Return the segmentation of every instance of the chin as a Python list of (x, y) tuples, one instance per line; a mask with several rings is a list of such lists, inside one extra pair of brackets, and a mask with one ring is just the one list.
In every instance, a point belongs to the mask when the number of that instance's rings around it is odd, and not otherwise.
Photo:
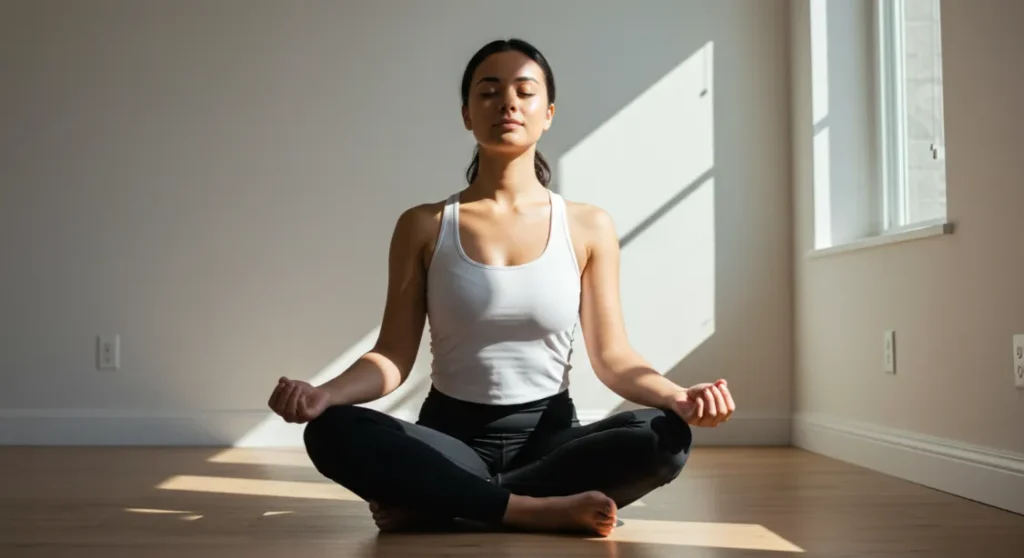
[(489, 150), (507, 152), (524, 151), (530, 148), (534, 143), (531, 139), (518, 132), (507, 132), (502, 134), (488, 137), (485, 141), (479, 141), (480, 145), (484, 148)]
[(492, 153), (515, 157), (529, 150), (532, 144), (526, 144), (519, 142), (508, 142), (504, 143), (500, 142), (493, 142), (481, 145), (482, 150)]

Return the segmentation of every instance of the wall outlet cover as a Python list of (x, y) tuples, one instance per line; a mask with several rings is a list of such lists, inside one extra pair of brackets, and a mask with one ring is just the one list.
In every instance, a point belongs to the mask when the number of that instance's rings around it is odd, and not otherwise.
[(116, 370), (120, 368), (120, 350), (119, 335), (111, 336), (99, 336), (97, 340), (96, 354), (98, 370)]
[(895, 337), (895, 331), (891, 330), (887, 330), (884, 334), (883, 343), (883, 367), (886, 374), (896, 374)]
[(1013, 367), (1015, 384), (1017, 388), (1024, 389), (1024, 334), (1019, 334), (1013, 336)]

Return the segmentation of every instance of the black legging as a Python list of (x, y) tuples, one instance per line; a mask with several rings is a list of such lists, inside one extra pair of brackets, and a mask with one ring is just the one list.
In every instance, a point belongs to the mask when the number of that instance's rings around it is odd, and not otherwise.
[(568, 392), (531, 403), (505, 406), (482, 405), (456, 400), (431, 388), (416, 425), (360, 406), (333, 406), (305, 427), (304, 439), (309, 456), (319, 472), (367, 501), (376, 501), (385, 506), (428, 512), (431, 516), (496, 524), (502, 521), (511, 494), (537, 497), (570, 495), (591, 490), (602, 491), (622, 508), (679, 476), (689, 454), (691, 439), (690, 427), (671, 411), (648, 409), (621, 412), (586, 426), (580, 425)]

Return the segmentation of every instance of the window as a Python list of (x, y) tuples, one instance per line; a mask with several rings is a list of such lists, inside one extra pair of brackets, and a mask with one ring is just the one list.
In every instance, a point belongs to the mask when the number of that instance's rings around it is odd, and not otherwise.
[(878, 103), (880, 142), (882, 220), (884, 232), (895, 232), (922, 225), (946, 221), (946, 180), (943, 114), (940, 0), (876, 0), (876, 18), (878, 46)]
[(806, 143), (794, 145), (800, 160), (810, 159), (808, 206), (813, 213), (812, 257), (953, 232), (951, 223), (947, 223), (945, 145), (939, 0), (808, 0), (794, 3), (794, 18), (804, 30), (795, 52), (802, 67), (796, 75), (802, 118), (809, 118)]

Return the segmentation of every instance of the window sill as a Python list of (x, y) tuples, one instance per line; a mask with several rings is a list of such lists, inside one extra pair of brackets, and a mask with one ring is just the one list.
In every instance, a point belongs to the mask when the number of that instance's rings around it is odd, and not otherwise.
[(808, 251), (807, 257), (811, 259), (861, 250), (868, 248), (883, 246), (915, 240), (953, 234), (953, 224), (946, 221), (937, 222), (930, 222), (893, 232), (823, 248)]

